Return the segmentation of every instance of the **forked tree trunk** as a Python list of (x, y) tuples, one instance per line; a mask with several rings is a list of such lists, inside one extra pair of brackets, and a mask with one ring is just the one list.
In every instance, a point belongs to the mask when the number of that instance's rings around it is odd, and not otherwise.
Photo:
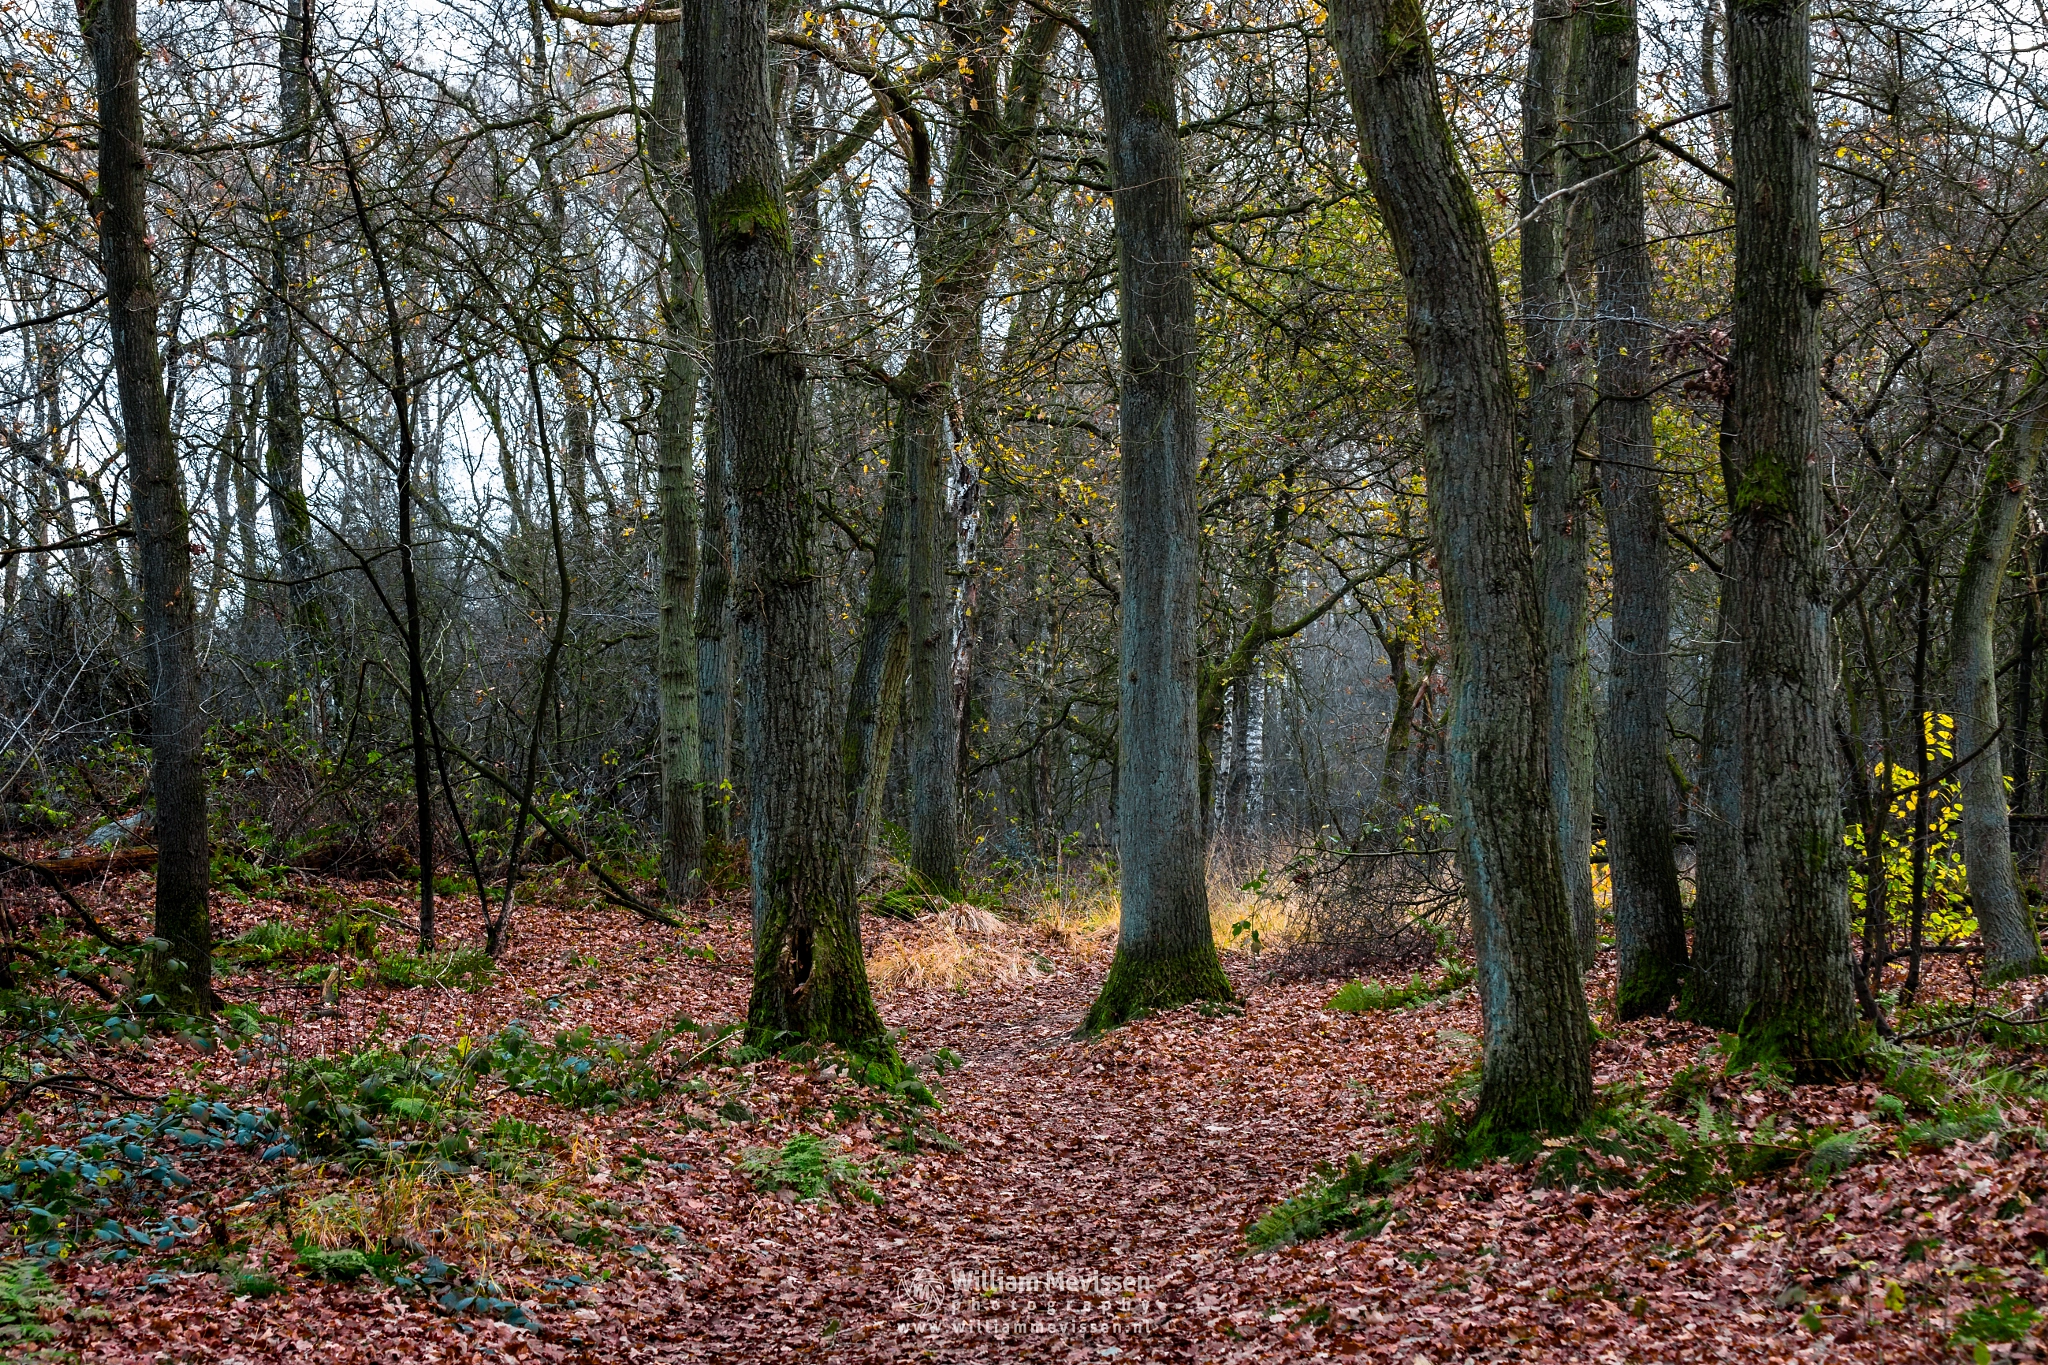
[(1043, 65), (1058, 30), (1051, 20), (1033, 17), (1017, 38), (1006, 92), (998, 89), (996, 66), (1010, 13), (1006, 5), (962, 3), (941, 10), (961, 52), (954, 112), (959, 120), (937, 205), (930, 203), (929, 162), (919, 161), (911, 197), (918, 282), (913, 346), (893, 386), (895, 410), (880, 534), (863, 607), (863, 635), (842, 741), (846, 797), (853, 816), (855, 857), (863, 856), (892, 749), (900, 699), (906, 700), (911, 873), (934, 891), (953, 892), (959, 885), (960, 719), (955, 611), (961, 513), (949, 500), (955, 457), (946, 422), (958, 372), (975, 345), (1010, 211), (1007, 193), (1020, 171), (1044, 92)]
[(1703, 844), (1695, 959), (1687, 984), (1687, 1009), (1704, 1022), (1740, 1030), (1742, 1056), (1778, 1056), (1804, 1068), (1838, 1062), (1852, 1047), (1854, 1017), (1844, 848), (1832, 726), (1823, 490), (1815, 449), (1818, 417), (1816, 314), (1822, 298), (1809, 18), (1805, 0), (1746, 0), (1729, 13), (1735, 229), (1731, 390), (1724, 410), (1721, 451), (1731, 513), (1716, 655), (1710, 678), (1706, 732), (1716, 838)]
[(1096, 0), (1093, 45), (1104, 109), (1118, 251), (1121, 348), (1119, 411), (1122, 586), (1117, 806), (1121, 902), (1118, 946), (1106, 980), (1083, 1026), (1097, 1032), (1147, 1012), (1203, 999), (1228, 1000), (1233, 992), (1216, 956), (1207, 899), (1204, 815), (1199, 790), (1197, 717), (1198, 469), (1202, 451), (1195, 404), (1196, 346), (1190, 215), (1179, 134), (1170, 11), (1151, 0)]
[(701, 328), (690, 228), (694, 221), (682, 152), (684, 97), (680, 24), (657, 26), (655, 75), (647, 143), (658, 191), (664, 195), (668, 262), (663, 314), (666, 344), (657, 414), (657, 495), (662, 526), (657, 660), (663, 831), (662, 872), (665, 897), (674, 904), (691, 901), (701, 890), (705, 851), (700, 773), (698, 649), (694, 629), (699, 570), (696, 497), (692, 447), (699, 383), (696, 353)]
[(1573, 36), (1573, 10), (1567, 0), (1539, 0), (1532, 15), (1529, 56), (1523, 91), (1523, 215), (1538, 213), (1521, 228), (1521, 287), (1524, 341), (1528, 357), (1528, 450), (1532, 468), (1537, 579), (1542, 603), (1551, 792), (1564, 880), (1582, 970), (1592, 966), (1597, 937), (1590, 859), (1593, 795), (1592, 693), (1587, 641), (1589, 615), (1588, 520), (1576, 456), (1575, 369), (1569, 349), (1575, 318), (1565, 279), (1566, 204), (1536, 207), (1560, 185), (1563, 156), (1559, 146)]
[(166, 945), (149, 955), (146, 990), (170, 1009), (203, 1013), (212, 1009), (207, 789), (202, 761), (205, 721), (197, 656), (188, 520), (157, 339), (158, 315), (146, 204), (149, 155), (143, 136), (139, 82), (140, 45), (135, 0), (96, 0), (86, 11), (85, 38), (94, 69), (100, 123), (97, 210), (115, 380), (127, 452), (140, 593), (140, 621), (150, 697), (151, 785), (156, 814), (157, 873), (153, 937)]
[(1432, 533), (1441, 574), (1454, 696), (1447, 741), (1462, 872), (1473, 917), (1484, 1035), (1482, 1080), (1473, 1142), (1482, 1147), (1517, 1132), (1575, 1124), (1591, 1109), (1590, 1035), (1570, 914), (1559, 861), (1546, 738), (1547, 689), (1541, 664), (1543, 631), (1525, 516), (1505, 322), (1484, 224), (1457, 158), (1439, 95), (1425, 18), (1416, 0), (1339, 0), (1330, 10), (1330, 27), (1361, 136), (1361, 157), (1403, 277), (1424, 433)]
[(2038, 936), (2018, 887), (1998, 735), (2001, 727), (1996, 680), (1995, 616), (1999, 591), (2005, 582), (2014, 534), (2039, 457), (2048, 409), (2038, 370), (2020, 399), (2019, 411), (1992, 448), (1956, 595), (1951, 651), (1955, 677), (1955, 756), (1963, 762), (1961, 829), (1970, 898), (1984, 944), (1987, 983), (2040, 973), (2045, 968)]
[(792, 1036), (836, 1043), (873, 1058), (894, 1059), (868, 987), (831, 737), (831, 670), (813, 504), (817, 478), (807, 416), (798, 279), (769, 90), (767, 0), (704, 0), (685, 9), (686, 122), (711, 317), (718, 432), (733, 484), (738, 521), (736, 576), (753, 890), (754, 971), (747, 1032), (754, 1046), (778, 1046)]
[(1666, 705), (1671, 596), (1650, 393), (1655, 334), (1651, 318), (1653, 278), (1647, 243), (1639, 147), (1616, 152), (1637, 137), (1639, 37), (1635, 0), (1600, 0), (1591, 11), (1585, 62), (1586, 139), (1600, 153), (1587, 159), (1587, 172), (1607, 177), (1593, 186), (1596, 261), (1599, 473), (1614, 570), (1606, 745), (1607, 836), (1618, 964), (1617, 1007), (1622, 1020), (1665, 1013), (1678, 994), (1687, 962), (1687, 941), (1671, 833), (1671, 779), (1666, 757)]

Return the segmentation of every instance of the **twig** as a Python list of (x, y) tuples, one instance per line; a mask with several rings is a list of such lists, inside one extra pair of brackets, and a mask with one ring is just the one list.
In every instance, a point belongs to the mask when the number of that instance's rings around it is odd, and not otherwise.
[(136, 943), (118, 938), (105, 929), (83, 905), (71, 893), (54, 873), (0, 850), (0, 869), (16, 869), (28, 871), (41, 879), (62, 898), (89, 931), (107, 945), (124, 950), (136, 947)]
[(2011, 1026), (2025, 1026), (2048, 1023), (2048, 1016), (2029, 1016), (2017, 1013), (2011, 1016), (2001, 1015), (1988, 1011), (1982, 1011), (1965, 1020), (1960, 1020), (1895, 1035), (1897, 1040), (1904, 1041), (1965, 1029), (1976, 1028), (1988, 1020)]
[(652, 922), (671, 928), (682, 928), (681, 922), (664, 911), (641, 900), (603, 869), (583, 845), (558, 827), (529, 797), (508, 780), (464, 750), (450, 744), (447, 751), (518, 801), (525, 812), (532, 816), (557, 842), (570, 851), (580, 865), (590, 871), (604, 887), (608, 899)]
[(0, 1116), (4, 1116), (36, 1090), (43, 1089), (77, 1092), (97, 1087), (121, 1098), (143, 1103), (159, 1103), (164, 1097), (138, 1094), (111, 1080), (82, 1073), (68, 1073), (61, 1075), (37, 1078), (27, 1081), (8, 1081), (8, 1095), (0, 1099)]

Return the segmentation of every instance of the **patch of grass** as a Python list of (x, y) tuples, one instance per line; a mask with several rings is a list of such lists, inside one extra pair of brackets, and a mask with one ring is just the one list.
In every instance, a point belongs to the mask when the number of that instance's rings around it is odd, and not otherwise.
[(881, 1196), (868, 1184), (861, 1166), (846, 1156), (829, 1150), (819, 1136), (803, 1133), (790, 1139), (780, 1149), (758, 1148), (748, 1151), (742, 1162), (742, 1169), (755, 1176), (756, 1189), (767, 1191), (790, 1189), (801, 1200), (820, 1200), (843, 1193), (871, 1203), (881, 1203)]
[(1340, 1168), (1320, 1164), (1311, 1183), (1300, 1193), (1275, 1206), (1246, 1231), (1246, 1240), (1254, 1249), (1267, 1250), (1317, 1238), (1336, 1232), (1350, 1232), (1354, 1241), (1376, 1235), (1391, 1221), (1393, 1210), (1385, 1195), (1408, 1179), (1414, 1167), (1413, 1156), (1405, 1154), (1375, 1158), (1368, 1164), (1352, 1153)]
[(1325, 1009), (1341, 1012), (1360, 1013), (1401, 1010), (1442, 998), (1471, 983), (1475, 975), (1472, 968), (1446, 960), (1440, 960), (1438, 964), (1442, 974), (1434, 981), (1427, 980), (1419, 973), (1413, 973), (1407, 983), (1352, 981), (1341, 988), (1326, 1002)]
[(405, 952), (388, 955), (376, 960), (372, 974), (380, 984), (397, 989), (425, 986), (456, 987), (474, 993), (488, 985), (495, 974), (495, 963), (481, 949), (470, 947), (423, 954)]

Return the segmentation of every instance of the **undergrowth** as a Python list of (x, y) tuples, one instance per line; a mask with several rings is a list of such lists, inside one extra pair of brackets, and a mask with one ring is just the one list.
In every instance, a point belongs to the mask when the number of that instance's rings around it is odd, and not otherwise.
[(1469, 984), (1474, 978), (1474, 970), (1470, 967), (1445, 959), (1438, 961), (1441, 976), (1433, 981), (1426, 980), (1420, 973), (1413, 973), (1406, 984), (1379, 982), (1352, 981), (1340, 988), (1324, 1007), (1339, 1012), (1362, 1013), (1405, 1009), (1445, 997)]
[[(1652, 1204), (1683, 1205), (1728, 1195), (1740, 1186), (1763, 1180), (1801, 1179), (1817, 1188), (1885, 1155), (1909, 1155), (2000, 1134), (2002, 1143), (2048, 1146), (2048, 1132), (2022, 1122), (2022, 1106), (2048, 1100), (2048, 1081), (2034, 1070), (1995, 1065), (1989, 1049), (1936, 1049), (1878, 1045), (1864, 1059), (1883, 1078), (1866, 1123), (1856, 1127), (1804, 1126), (1791, 1116), (1768, 1115), (1746, 1126), (1738, 1098), (1741, 1091), (1790, 1092), (1787, 1077), (1768, 1066), (1733, 1071), (1713, 1065), (1715, 1052), (1680, 1070), (1654, 1100), (1640, 1089), (1616, 1088), (1593, 1117), (1572, 1132), (1533, 1136), (1505, 1159), (1530, 1169), (1537, 1186), (1571, 1190), (1625, 1190)], [(1447, 1096), (1437, 1120), (1417, 1126), (1402, 1158), (1379, 1158), (1369, 1165), (1352, 1156), (1340, 1170), (1322, 1166), (1305, 1190), (1273, 1208), (1247, 1231), (1246, 1240), (1259, 1250), (1343, 1231), (1372, 1236), (1394, 1215), (1385, 1195), (1421, 1161), (1467, 1167), (1501, 1154), (1481, 1149), (1460, 1108)], [(1971, 1321), (1988, 1332), (2005, 1321), (1991, 1307)], [(2009, 1340), (1980, 1334), (1977, 1341)]]
[(1394, 1216), (1390, 1201), (1384, 1196), (1408, 1179), (1414, 1168), (1414, 1156), (1405, 1154), (1376, 1157), (1368, 1164), (1352, 1153), (1340, 1168), (1320, 1164), (1308, 1188), (1274, 1207), (1247, 1230), (1245, 1239), (1254, 1249), (1265, 1250), (1310, 1240), (1339, 1231), (1350, 1233), (1353, 1241), (1377, 1235)]
[(842, 1192), (865, 1202), (880, 1203), (882, 1199), (865, 1177), (869, 1174), (859, 1163), (827, 1147), (824, 1140), (813, 1134), (801, 1134), (790, 1139), (780, 1148), (751, 1148), (742, 1159), (742, 1169), (755, 1177), (756, 1188), (765, 1191), (790, 1191), (797, 1200), (814, 1201), (835, 1197)]

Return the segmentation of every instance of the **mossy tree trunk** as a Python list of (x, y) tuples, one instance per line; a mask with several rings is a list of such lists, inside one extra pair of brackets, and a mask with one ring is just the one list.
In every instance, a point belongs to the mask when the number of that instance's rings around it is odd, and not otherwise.
[(1741, 1031), (1743, 1055), (1778, 1056), (1802, 1066), (1830, 1064), (1852, 1051), (1854, 1019), (1844, 847), (1833, 732), (1828, 586), (1823, 533), (1824, 499), (1816, 447), (1819, 405), (1816, 314), (1823, 299), (1809, 18), (1804, 0), (1739, 0), (1729, 14), (1735, 237), (1730, 394), (1724, 408), (1721, 451), (1730, 514), (1716, 654), (1709, 681), (1706, 764), (1715, 837), (1702, 843), (1696, 949), (1687, 984), (1686, 1009), (1704, 1022)]
[(1233, 994), (1216, 955), (1207, 899), (1205, 823), (1199, 790), (1197, 716), (1198, 472), (1201, 456), (1195, 393), (1197, 339), (1190, 216), (1179, 131), (1171, 13), (1159, 0), (1096, 0), (1092, 41), (1104, 108), (1118, 250), (1121, 354), (1119, 409), (1122, 586), (1117, 800), (1121, 902), (1118, 946), (1107, 977), (1083, 1027), (1096, 1032), (1150, 1011)]
[(766, 0), (704, 0), (684, 10), (688, 140), (711, 322), (718, 439), (731, 477), (738, 525), (736, 564), (742, 724), (749, 789), (749, 845), (752, 858), (754, 973), (746, 1033), (757, 1046), (775, 1046), (799, 1038), (828, 1041), (872, 1057), (894, 1058), (867, 982), (832, 735), (832, 689), (822, 574), (816, 560), (816, 467), (807, 412), (798, 275), (770, 94)]
[(1485, 226), (1461, 168), (1440, 99), (1425, 19), (1416, 0), (1340, 0), (1330, 10), (1330, 27), (1361, 136), (1361, 158), (1403, 276), (1424, 433), (1432, 533), (1442, 579), (1453, 697), (1446, 739), (1461, 865), (1475, 930), (1485, 1046), (1476, 1133), (1498, 1135), (1576, 1124), (1591, 1108), (1590, 1034), (1551, 797), (1542, 624), (1526, 517), (1506, 329)]

